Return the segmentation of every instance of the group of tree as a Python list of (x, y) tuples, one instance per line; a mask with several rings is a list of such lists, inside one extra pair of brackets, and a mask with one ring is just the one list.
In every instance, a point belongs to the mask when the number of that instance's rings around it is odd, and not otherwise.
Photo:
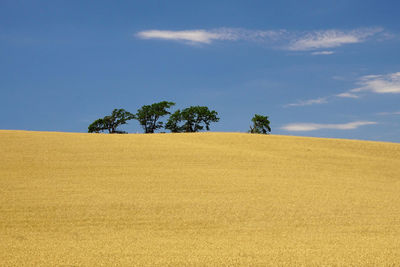
[[(172, 132), (197, 132), (205, 128), (210, 131), (210, 123), (219, 121), (218, 114), (216, 111), (212, 110), (205, 106), (192, 106), (179, 111), (179, 109), (172, 114), (168, 110), (176, 104), (174, 102), (162, 101), (163, 102), (154, 103), (150, 105), (144, 105), (133, 114), (123, 109), (114, 109), (111, 115), (98, 119), (88, 126), (88, 133), (97, 133), (107, 131), (110, 133), (124, 133), (126, 132), (117, 130), (118, 127), (127, 123), (127, 121), (134, 119), (137, 120), (142, 127), (145, 133), (153, 133), (157, 130), (164, 128), (169, 130)], [(171, 114), (171, 115), (165, 124), (161, 119), (165, 116)]]
[[(137, 120), (142, 127), (145, 133), (153, 133), (157, 130), (164, 128), (174, 133), (187, 132), (197, 132), (202, 130), (205, 128), (208, 132), (210, 129), (210, 124), (219, 121), (218, 113), (214, 110), (209, 110), (209, 108), (205, 106), (191, 106), (182, 110), (178, 109), (173, 113), (169, 112), (170, 108), (176, 104), (174, 102), (162, 101), (163, 102), (154, 103), (150, 105), (144, 105), (133, 114), (123, 109), (114, 109), (111, 115), (98, 119), (88, 126), (88, 133), (98, 133), (106, 131), (110, 133), (127, 133), (116, 128), (127, 123), (127, 121), (134, 119)], [(250, 128), (249, 132), (266, 134), (271, 131), (270, 124), (267, 116), (255, 114), (255, 115), (252, 119), (253, 124)], [(165, 115), (170, 115), (165, 124), (161, 120)]]
[(170, 130), (172, 132), (197, 132), (204, 129), (204, 125), (208, 132), (211, 128), (209, 127), (211, 122), (218, 122), (219, 118), (217, 117), (218, 113), (213, 110), (210, 111), (207, 107), (203, 106), (191, 106), (191, 107), (180, 110), (175, 111), (169, 118), (165, 126), (165, 128)]

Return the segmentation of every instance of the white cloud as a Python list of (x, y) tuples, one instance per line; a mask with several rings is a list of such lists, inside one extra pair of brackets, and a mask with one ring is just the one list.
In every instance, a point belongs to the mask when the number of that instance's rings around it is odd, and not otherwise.
[(298, 103), (293, 103), (285, 105), (285, 107), (296, 106), (304, 106), (316, 104), (320, 104), (327, 103), (327, 98), (325, 97), (321, 98), (307, 100), (303, 100), (296, 102)]
[(279, 40), (286, 31), (272, 31), (250, 30), (243, 29), (237, 28), (218, 28), (220, 29), (204, 30), (203, 29), (197, 30), (170, 31), (164, 30), (150, 30), (138, 32), (136, 35), (138, 38), (145, 39), (159, 39), (181, 41), (191, 44), (200, 43), (209, 44), (216, 40), (225, 40), (234, 41), (238, 40), (257, 41), (265, 41), (270, 40), (275, 41)]
[(304, 106), (316, 104), (321, 104), (328, 103), (328, 99), (333, 97), (346, 98), (351, 98), (356, 99), (361, 97), (360, 93), (365, 92), (369, 92), (381, 94), (400, 94), (400, 72), (396, 72), (383, 75), (369, 75), (363, 76), (359, 78), (357, 84), (361, 86), (342, 93), (330, 96), (322, 97), (315, 99), (308, 100), (302, 101), (298, 101), (297, 103), (293, 103), (285, 105), (284, 107), (299, 106)]
[(220, 34), (204, 31), (206, 30), (196, 30), (174, 31), (150, 30), (144, 31), (137, 33), (137, 37), (144, 39), (162, 39), (169, 40), (186, 41), (192, 43), (203, 43), (208, 44), (217, 39), (231, 39), (235, 37), (227, 35)]
[(220, 28), (209, 31), (222, 36), (228, 36), (232, 38), (223, 40), (240, 40), (253, 41), (276, 42), (282, 40), (287, 33), (287, 31), (283, 30), (251, 30), (240, 28)]
[(384, 75), (370, 75), (364, 76), (360, 78), (358, 83), (360, 87), (350, 90), (351, 93), (354, 93), (367, 91), (380, 94), (389, 93), (395, 94), (400, 92), (400, 72), (395, 72), (397, 73), (392, 73)]
[(337, 97), (346, 98), (358, 98), (361, 96), (347, 92), (344, 93), (341, 93), (336, 95)]
[[(337, 47), (346, 44), (357, 43), (365, 41), (367, 37), (383, 31), (379, 28), (360, 29), (351, 31), (332, 30), (301, 32), (290, 32), (286, 30), (251, 30), (239, 28), (218, 28), (216, 29), (207, 30), (201, 29), (176, 31), (166, 30), (157, 30), (157, 29), (141, 31), (136, 34), (137, 37), (143, 39), (157, 39), (181, 41), (190, 44), (209, 44), (217, 40), (222, 40), (233, 41), (242, 40), (254, 42), (262, 42), (277, 48), (282, 49), (296, 51), (315, 50), (320, 49)], [(329, 55), (335, 53), (332, 51), (315, 51), (312, 55)]]
[(359, 43), (365, 41), (366, 38), (371, 36), (383, 30), (380, 28), (370, 28), (368, 29), (361, 29), (349, 31), (345, 32), (346, 31), (334, 30), (316, 31), (310, 32), (293, 40), (289, 46), (289, 50), (297, 51), (316, 50), (314, 49), (329, 48), (338, 47), (347, 44)]
[(330, 55), (335, 53), (332, 51), (316, 51), (318, 52), (313, 52), (310, 54), (315, 55)]
[(357, 122), (353, 122), (342, 124), (327, 124), (305, 123), (296, 123), (288, 124), (282, 127), (281, 129), (288, 131), (312, 131), (324, 129), (346, 130), (356, 129), (357, 128), (361, 126), (368, 125), (377, 124), (376, 122), (366, 121), (355, 121)]
[(400, 93), (400, 72), (394, 72), (396, 73), (391, 73), (383, 75), (369, 75), (363, 76), (359, 78), (357, 83), (359, 87), (350, 90), (336, 95), (337, 97), (350, 98), (360, 98), (360, 93), (365, 92), (370, 92), (380, 94), (396, 94)]

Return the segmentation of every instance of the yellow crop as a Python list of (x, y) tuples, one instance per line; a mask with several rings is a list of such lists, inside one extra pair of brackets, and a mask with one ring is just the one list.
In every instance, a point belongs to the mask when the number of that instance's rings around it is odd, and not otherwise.
[(0, 266), (188, 266), (220, 265), (269, 266), (400, 266), (400, 144), (374, 142), (233, 133), (161, 134), (139, 134), (117, 135), (7, 131), (0, 131)]

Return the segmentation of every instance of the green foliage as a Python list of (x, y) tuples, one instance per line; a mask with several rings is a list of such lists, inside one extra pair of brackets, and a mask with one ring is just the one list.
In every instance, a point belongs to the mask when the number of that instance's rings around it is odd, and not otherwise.
[(93, 123), (89, 125), (88, 130), (89, 133), (99, 133), (101, 131), (106, 130), (104, 126), (104, 120), (102, 119), (97, 119), (97, 120), (93, 122)]
[(256, 114), (255, 114), (253, 118), (252, 117), (253, 126), (250, 126), (250, 130), (249, 131), (250, 133), (267, 134), (272, 131), (271, 130), (270, 125), (270, 121), (268, 120), (268, 116), (264, 116)]
[(160, 122), (159, 119), (164, 116), (171, 113), (170, 112), (166, 110), (168, 109), (174, 105), (176, 104), (173, 102), (161, 101), (163, 102), (156, 103), (149, 105), (145, 105), (140, 108), (135, 115), (135, 119), (137, 119), (143, 128), (146, 134), (147, 133), (153, 133), (158, 129), (163, 127), (163, 122)]
[(178, 125), (181, 120), (181, 113), (179, 109), (177, 111), (170, 115), (170, 116), (165, 126), (165, 129), (169, 129), (172, 132), (177, 133), (175, 132), (180, 132), (182, 131), (180, 126), (178, 126)]
[(202, 106), (192, 106), (182, 110), (178, 110), (169, 117), (168, 121), (164, 127), (172, 132), (197, 132), (201, 130), (206, 126), (206, 130), (210, 130), (209, 126), (211, 122), (218, 122), (219, 118), (217, 117), (218, 113), (214, 110), (210, 111), (208, 107)]
[(98, 119), (91, 124), (88, 128), (88, 132), (91, 133), (97, 133), (108, 130), (109, 133), (125, 133), (125, 132), (117, 130), (117, 128), (121, 125), (126, 124), (128, 120), (134, 119), (135, 117), (133, 114), (123, 109), (114, 109), (111, 115), (107, 116), (103, 117), (105, 118)]

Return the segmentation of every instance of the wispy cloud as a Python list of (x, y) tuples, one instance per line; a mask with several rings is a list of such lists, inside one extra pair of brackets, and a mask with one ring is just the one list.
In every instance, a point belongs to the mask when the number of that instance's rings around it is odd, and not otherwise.
[(345, 93), (341, 93), (336, 95), (337, 97), (346, 98), (358, 98), (361, 96), (352, 93), (346, 92)]
[(284, 107), (301, 106), (305, 106), (317, 104), (322, 104), (327, 103), (327, 97), (323, 97), (321, 98), (306, 100), (301, 100), (295, 103), (291, 103), (284, 106)]
[(397, 73), (392, 73), (384, 75), (370, 75), (364, 76), (360, 78), (358, 83), (360, 87), (350, 90), (350, 92), (355, 93), (368, 91), (370, 92), (382, 94), (389, 93), (395, 94), (400, 92), (400, 72), (395, 72)]
[(312, 131), (324, 129), (346, 130), (350, 130), (355, 129), (361, 126), (377, 124), (376, 122), (368, 121), (354, 121), (356, 122), (352, 122), (343, 124), (327, 124), (305, 123), (296, 123), (288, 124), (280, 128), (287, 131)]
[(196, 30), (170, 31), (164, 30), (150, 30), (138, 32), (136, 35), (138, 38), (145, 39), (160, 39), (169, 40), (182, 41), (188, 44), (209, 44), (216, 40), (225, 40), (234, 41), (239, 40), (256, 41), (279, 40), (286, 31), (269, 31), (253, 30), (249, 30), (238, 28), (218, 28), (220, 29), (204, 30), (205, 29)]
[(349, 31), (332, 30), (318, 31), (309, 32), (304, 35), (299, 37), (291, 42), (288, 50), (301, 51), (338, 47), (347, 44), (359, 43), (365, 41), (367, 37), (369, 37), (384, 30), (380, 28), (367, 28), (365, 29), (360, 29)]
[(383, 75), (369, 75), (363, 76), (358, 79), (357, 83), (359, 87), (350, 90), (339, 94), (308, 100), (302, 100), (295, 103), (287, 104), (283, 107), (304, 106), (316, 104), (323, 104), (328, 103), (328, 99), (336, 98), (349, 98), (356, 99), (362, 97), (361, 93), (366, 92), (370, 92), (380, 94), (400, 94), (400, 72), (396, 72)]
[(227, 35), (214, 33), (203, 30), (196, 30), (174, 31), (150, 30), (144, 31), (137, 33), (137, 37), (144, 39), (158, 39), (171, 40), (184, 41), (192, 43), (203, 43), (208, 44), (215, 40), (232, 40), (236, 37)]
[(396, 73), (391, 73), (383, 75), (369, 75), (363, 76), (359, 78), (356, 84), (360, 86), (359, 87), (354, 88), (346, 92), (341, 93), (335, 96), (338, 97), (351, 98), (358, 98), (362, 95), (359, 93), (368, 92), (380, 94), (400, 94), (400, 72), (394, 72)]
[[(372, 28), (358, 29), (350, 31), (333, 30), (298, 32), (291, 32), (287, 30), (251, 30), (240, 28), (218, 28), (209, 30), (201, 29), (176, 31), (166, 30), (159, 30), (155, 29), (142, 31), (135, 33), (137, 37), (143, 39), (158, 39), (180, 41), (189, 44), (210, 44), (215, 41), (219, 40), (230, 41), (236, 41), (241, 40), (255, 42), (261, 42), (266, 43), (275, 48), (294, 51), (310, 51), (336, 47), (348, 44), (364, 42), (367, 38), (383, 31), (381, 28)], [(312, 55), (329, 55), (335, 53), (332, 51), (315, 51)]]
[(310, 54), (315, 55), (330, 55), (334, 54), (334, 51), (315, 51), (317, 52), (313, 52)]

